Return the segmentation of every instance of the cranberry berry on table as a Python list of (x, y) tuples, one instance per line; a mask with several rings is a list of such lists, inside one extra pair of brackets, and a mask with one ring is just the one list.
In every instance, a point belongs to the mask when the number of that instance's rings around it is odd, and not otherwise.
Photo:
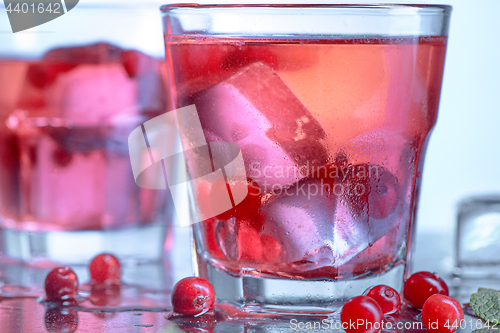
[[(404, 283), (403, 295), (408, 305), (421, 310), (422, 321), (425, 327), (432, 332), (441, 333), (454, 333), (463, 321), (463, 312), (459, 303), (454, 299), (448, 296), (448, 288), (446, 284), (437, 274), (428, 272), (416, 272)], [(387, 285), (378, 285), (369, 289), (364, 296), (357, 296), (345, 303), (340, 314), (342, 326), (347, 333), (376, 333), (381, 332), (384, 315), (399, 313), (401, 309), (401, 298), (397, 291)]]
[(174, 311), (181, 314), (198, 316), (210, 311), (213, 307), (215, 299), (215, 292), (210, 282), (200, 277), (187, 277), (176, 283), (173, 289), (171, 300)]
[(122, 282), (120, 280), (122, 271), (120, 262), (114, 255), (107, 253), (102, 253), (93, 258), (89, 266), (89, 270), (91, 279), (93, 283), (101, 284), (114, 285), (118, 285)]
[(340, 318), (341, 318), (342, 326), (347, 333), (376, 333), (380, 331), (382, 327), (383, 313), (381, 308), (375, 300), (367, 296), (358, 296), (351, 299), (345, 303), (341, 311)]
[(435, 294), (441, 294), (447, 296), (450, 294), (446, 284), (436, 273), (426, 272), (416, 272), (405, 282), (403, 294), (406, 301), (412, 306), (421, 310), (425, 302), (429, 297)]
[(452, 333), (456, 331), (461, 324), (463, 319), (463, 312), (459, 303), (454, 298), (439, 294), (434, 294), (426, 300), (423, 306), (421, 314), (423, 324), (429, 331), (439, 333)]
[(54, 301), (64, 301), (66, 300), (75, 299), (78, 294), (79, 282), (77, 277), (74, 271), (68, 266), (55, 267), (46, 277), (45, 282), (45, 291), (47, 300)]
[(396, 290), (389, 286), (385, 285), (378, 285), (368, 290), (365, 296), (371, 297), (378, 303), (382, 310), (384, 314), (392, 314), (400, 312), (401, 308), (401, 299), (399, 294)]

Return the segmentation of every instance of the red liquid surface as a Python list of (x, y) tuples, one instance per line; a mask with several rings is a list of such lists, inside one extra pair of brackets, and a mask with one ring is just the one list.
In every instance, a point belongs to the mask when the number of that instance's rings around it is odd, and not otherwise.
[(135, 184), (130, 163), (127, 141), (129, 133), (149, 117), (163, 113), (165, 100), (164, 89), (160, 74), (161, 62), (137, 51), (126, 51), (105, 43), (85, 46), (55, 49), (48, 52), (38, 61), (28, 61), (0, 59), (0, 86), (3, 92), (0, 98), (0, 213), (4, 227), (23, 230), (45, 231), (54, 230), (100, 230), (153, 222), (165, 208), (167, 198), (165, 191), (142, 189)]
[[(244, 215), (253, 215), (243, 220), (236, 214), (211, 219), (195, 224), (197, 252), (200, 259), (233, 275), (275, 276), (279, 277), (346, 279), (384, 271), (405, 261), (418, 195), (422, 164), (429, 133), (436, 121), (446, 46), (446, 37), (341, 39), (329, 40), (278, 40), (205, 38), (195, 39), (175, 37), (166, 39), (167, 61), (171, 66), (170, 93), (175, 108), (195, 103), (207, 141), (231, 141), (240, 146), (245, 162), (247, 176), (259, 185), (260, 205)], [(192, 190), (200, 205), (199, 210), (210, 210), (211, 183)], [(187, 160), (189, 171), (197, 169), (197, 160)], [(185, 137), (182, 144), (189, 145), (189, 138)]]

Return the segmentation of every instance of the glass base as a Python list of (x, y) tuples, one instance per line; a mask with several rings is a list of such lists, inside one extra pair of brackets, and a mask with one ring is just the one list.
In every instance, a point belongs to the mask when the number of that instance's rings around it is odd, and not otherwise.
[(391, 286), (397, 290), (401, 290), (403, 284), (404, 264), (400, 264), (381, 274), (375, 274), (355, 280), (342, 281), (324, 280), (297, 280), (273, 278), (251, 277), (234, 277), (210, 265), (203, 265), (199, 262), (199, 271), (201, 276), (209, 280), (214, 286), (216, 297), (219, 301), (231, 304), (246, 312), (258, 312), (273, 314), (316, 315), (330, 314), (338, 310), (346, 301), (355, 296), (359, 296), (369, 288), (376, 285), (383, 284)]
[(37, 262), (51, 261), (60, 263), (78, 265), (87, 265), (95, 255), (105, 252), (111, 253), (118, 257), (122, 263), (135, 264), (159, 261), (162, 257), (165, 242), (166, 228), (165, 223), (153, 223), (147, 225), (111, 230), (31, 232), (8, 229), (0, 229), (0, 250), (5, 255), (13, 259), (36, 265)]

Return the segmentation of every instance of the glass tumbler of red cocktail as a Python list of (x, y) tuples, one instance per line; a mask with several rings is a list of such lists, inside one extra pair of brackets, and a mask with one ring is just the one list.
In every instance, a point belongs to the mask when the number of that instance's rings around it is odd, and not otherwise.
[[(219, 300), (241, 306), (246, 311), (316, 313), (331, 311), (348, 298), (361, 294), (369, 285), (386, 284), (399, 290), (409, 272), (419, 190), (426, 147), (437, 117), (451, 7), (429, 5), (186, 5), (162, 6), (171, 109), (194, 106), (211, 158), (210, 163), (200, 163), (200, 153), (186, 154), (186, 168), (192, 179), (211, 173), (220, 175), (191, 183), (190, 197), (198, 273), (212, 282)], [(214, 150), (226, 143), (235, 144), (241, 153), (244, 175), (225, 172), (214, 156)], [(189, 124), (183, 123), (180, 133), (185, 151), (193, 146)], [(236, 199), (234, 188), (244, 188), (244, 197)]]

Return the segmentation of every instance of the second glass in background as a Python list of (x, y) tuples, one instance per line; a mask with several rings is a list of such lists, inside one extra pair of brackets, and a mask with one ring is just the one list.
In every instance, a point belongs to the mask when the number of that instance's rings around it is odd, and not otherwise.
[[(3, 34), (0, 52), (0, 86), (3, 92), (0, 97), (0, 207), (3, 253), (11, 258), (34, 263), (46, 260), (75, 264), (87, 264), (92, 257), (101, 252), (112, 252), (124, 262), (137, 263), (160, 260), (172, 242), (165, 242), (168, 227), (175, 215), (169, 191), (142, 189), (134, 183), (127, 141), (129, 133), (148, 119), (165, 112), (166, 95), (162, 77), (163, 55), (160, 18), (155, 8), (80, 5), (65, 15), (44, 25), (31, 29), (31, 33)], [(177, 144), (166, 128), (163, 139)]]

